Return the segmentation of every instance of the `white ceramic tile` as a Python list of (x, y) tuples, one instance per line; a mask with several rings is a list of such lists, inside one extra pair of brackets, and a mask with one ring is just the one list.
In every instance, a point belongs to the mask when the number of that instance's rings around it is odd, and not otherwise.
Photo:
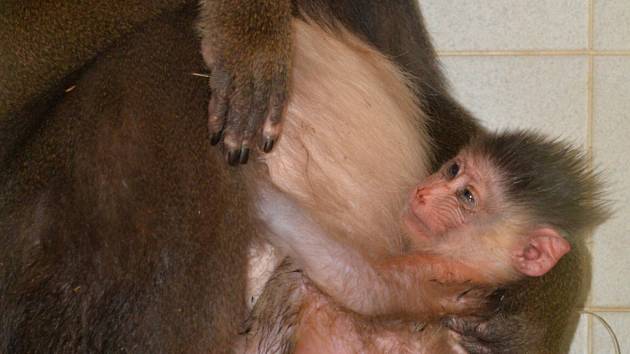
[[(605, 319), (617, 336), (622, 354), (630, 353), (630, 313), (618, 313), (604, 312), (598, 314)], [(600, 353), (615, 354), (613, 340), (610, 334), (600, 322), (593, 318), (593, 349), (592, 353), (596, 354)]]
[(626, 0), (598, 0), (594, 2), (594, 22), (593, 26), (594, 38), (594, 48), (608, 50), (626, 50), (630, 49), (630, 1)]
[(588, 354), (588, 321), (586, 316), (581, 316), (577, 327), (576, 332), (573, 338), (570, 349), (569, 354)]
[(593, 306), (630, 306), (630, 202), (630, 147), (630, 58), (605, 57), (595, 59), (594, 74), (594, 129), (593, 133), (594, 153), (596, 165), (600, 167), (609, 185), (609, 197), (613, 202), (615, 213), (612, 219), (599, 228), (594, 236), (592, 249), (593, 255), (593, 282), (591, 293)]
[(587, 47), (588, 17), (587, 0), (476, 0), (472, 1), (452, 0), (419, 0), (420, 5), (429, 30), (439, 50), (524, 50), (581, 49)]
[(583, 57), (441, 57), (442, 61), (457, 98), (480, 119), (486, 126), (494, 129), (513, 128), (534, 128), (569, 140), (578, 145), (583, 146), (587, 135), (587, 59)]

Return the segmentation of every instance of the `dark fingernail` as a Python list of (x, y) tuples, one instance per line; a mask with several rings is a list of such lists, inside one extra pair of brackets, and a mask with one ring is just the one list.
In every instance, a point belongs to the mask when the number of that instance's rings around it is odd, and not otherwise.
[(227, 160), (228, 164), (232, 166), (236, 166), (238, 164), (240, 155), (240, 151), (238, 150), (232, 150), (228, 152), (227, 156)]
[(214, 146), (215, 145), (219, 143), (221, 139), (222, 135), (222, 131), (218, 131), (220, 132), (217, 132), (212, 135), (210, 143)]
[(246, 164), (248, 160), (249, 156), (250, 149), (245, 147), (241, 149), (240, 158), (240, 164)]
[(271, 138), (265, 138), (263, 146), (263, 151), (266, 153), (270, 152), (274, 146), (275, 140)]

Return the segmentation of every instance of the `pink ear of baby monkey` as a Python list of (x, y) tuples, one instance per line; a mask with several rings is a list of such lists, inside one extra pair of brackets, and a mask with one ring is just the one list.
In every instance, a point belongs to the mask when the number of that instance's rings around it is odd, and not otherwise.
[(515, 268), (525, 275), (535, 277), (544, 275), (554, 267), (562, 256), (571, 250), (571, 246), (554, 228), (545, 227), (534, 229), (528, 236), (528, 241), (523, 248), (515, 253)]

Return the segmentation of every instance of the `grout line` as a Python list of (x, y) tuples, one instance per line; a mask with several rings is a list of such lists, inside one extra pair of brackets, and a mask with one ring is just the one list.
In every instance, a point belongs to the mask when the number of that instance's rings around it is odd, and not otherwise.
[(589, 167), (592, 169), (594, 165), (593, 139), (594, 121), (594, 99), (595, 101), (594, 92), (594, 57), (591, 55), (588, 56), (587, 79), (587, 107), (586, 142), (587, 156)]
[[(588, 7), (587, 18), (587, 29), (588, 27), (587, 38), (588, 66), (587, 71), (587, 142), (586, 140), (589, 167), (592, 169), (593, 165), (593, 116), (594, 108), (593, 103), (594, 99), (593, 88), (594, 77), (593, 64), (594, 58), (593, 53), (597, 53), (593, 49), (593, 40), (594, 36), (593, 29), (593, 0), (587, 0)], [(593, 316), (587, 316), (587, 354), (593, 354), (595, 349), (593, 338), (594, 334), (593, 323)], [(592, 306), (592, 292), (589, 290), (589, 295), (586, 300), (587, 301), (586, 308), (592, 312), (595, 312)], [(587, 246), (592, 253), (594, 235), (592, 232), (590, 236), (591, 244)]]
[[(593, 140), (594, 118), (594, 56), (589, 54), (587, 64), (587, 107), (586, 138), (586, 144), (588, 163), (590, 168), (593, 168), (594, 163), (593, 158)], [(592, 44), (591, 39), (593, 35), (589, 34), (589, 49)], [(593, 0), (589, 0), (589, 4), (591, 4)], [(592, 20), (592, 15), (588, 17)], [(589, 25), (589, 31), (592, 29)], [(592, 238), (594, 235), (591, 235), (591, 240)]]
[(587, 2), (588, 4), (587, 21), (587, 26), (588, 30), (587, 35), (587, 46), (589, 50), (593, 50), (594, 38), (594, 1), (592, 0), (588, 0)]
[(607, 307), (591, 306), (587, 306), (589, 307), (584, 307), (584, 310), (592, 312), (600, 312), (619, 313), (630, 313), (630, 308), (628, 307)]
[(587, 41), (588, 49), (588, 59), (587, 96), (587, 148), (589, 167), (592, 168), (594, 164), (593, 159), (593, 139), (594, 117), (594, 63), (593, 52), (594, 24), (594, 0), (587, 0), (588, 7), (587, 18), (588, 37)]
[(444, 57), (477, 56), (504, 57), (502, 56), (630, 56), (630, 50), (602, 50), (583, 49), (579, 50), (438, 50), (437, 54)]
[(588, 315), (590, 316), (586, 316), (587, 320), (587, 348), (587, 352), (588, 354), (592, 354), (594, 353), (593, 342), (593, 316)]
[[(586, 140), (589, 168), (593, 169), (593, 125), (594, 127), (593, 116), (594, 108), (593, 103), (594, 99), (593, 88), (594, 79), (593, 62), (593, 55), (588, 55), (587, 82), (587, 135)], [(593, 48), (593, 19), (594, 9), (593, 0), (587, 0), (588, 9), (587, 14), (587, 26), (588, 30), (587, 37), (587, 47), (590, 52)], [(587, 306), (591, 306), (591, 298), (589, 295)], [(590, 240), (593, 240), (594, 234), (591, 234)]]

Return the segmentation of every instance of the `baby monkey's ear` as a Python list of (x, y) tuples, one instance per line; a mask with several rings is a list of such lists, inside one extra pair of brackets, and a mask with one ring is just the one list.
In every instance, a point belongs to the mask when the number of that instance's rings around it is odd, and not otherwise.
[(543, 275), (553, 268), (561, 257), (571, 250), (571, 244), (561, 236), (559, 232), (552, 228), (548, 227), (538, 227), (531, 231), (526, 237), (526, 242), (519, 244), (518, 248), (513, 254), (513, 261), (515, 269), (525, 275), (534, 277)]

